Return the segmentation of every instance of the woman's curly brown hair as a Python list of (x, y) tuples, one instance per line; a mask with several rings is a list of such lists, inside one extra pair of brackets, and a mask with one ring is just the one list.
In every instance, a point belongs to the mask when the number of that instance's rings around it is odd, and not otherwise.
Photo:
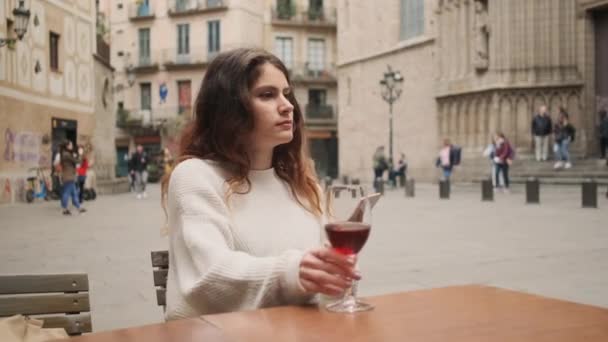
[[(268, 63), (274, 66), (284, 74), (289, 84), (291, 84), (287, 68), (277, 57), (263, 50), (257, 49), (237, 49), (217, 55), (208, 67), (195, 103), (193, 119), (184, 130), (181, 137), (179, 153), (175, 165), (190, 158), (197, 158), (216, 161), (225, 167), (231, 176), (227, 180), (229, 188), (226, 198), (233, 194), (245, 194), (250, 191), (251, 185), (248, 175), (251, 165), (246, 149), (248, 135), (254, 128), (254, 120), (251, 109), (250, 90), (261, 74), (261, 66)], [(311, 164), (303, 130), (304, 126), (302, 112), (292, 91), (286, 96), (294, 107), (293, 113), (294, 129), (293, 139), (288, 143), (275, 147), (272, 164), (277, 175), (288, 184), (294, 197), (302, 207), (317, 216), (321, 215), (320, 193), (314, 170)], [(170, 173), (162, 179), (162, 201), (165, 209)]]

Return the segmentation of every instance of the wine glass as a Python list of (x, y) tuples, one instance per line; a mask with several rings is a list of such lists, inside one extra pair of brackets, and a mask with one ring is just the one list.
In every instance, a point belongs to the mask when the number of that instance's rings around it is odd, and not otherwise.
[[(325, 229), (329, 242), (334, 250), (344, 255), (356, 256), (368, 239), (371, 227), (371, 205), (370, 198), (366, 196), (365, 190), (361, 186), (355, 185), (337, 185), (326, 188), (325, 209)], [(358, 299), (355, 292), (357, 287), (356, 281), (346, 292), (343, 298), (336, 302), (327, 305), (326, 309), (333, 312), (350, 313), (372, 310), (373, 306)]]

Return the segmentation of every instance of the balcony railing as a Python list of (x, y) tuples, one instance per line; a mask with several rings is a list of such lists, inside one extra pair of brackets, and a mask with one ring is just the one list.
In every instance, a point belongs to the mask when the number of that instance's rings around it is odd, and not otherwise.
[(135, 56), (134, 65), (134, 71), (137, 73), (143, 73), (154, 72), (158, 70), (159, 63), (158, 59), (158, 55), (156, 51), (152, 51), (151, 55), (145, 54), (139, 54)]
[(306, 112), (306, 119), (310, 121), (318, 120), (329, 121), (335, 121), (334, 112), (332, 105), (311, 104), (307, 104), (305, 108)]
[(291, 67), (287, 67), (290, 69), (290, 75), (291, 79), (295, 82), (329, 83), (333, 84), (337, 83), (336, 75), (336, 71), (335, 64), (326, 64), (322, 66), (316, 65), (313, 63), (305, 62), (307, 63), (298, 63)]
[(169, 70), (193, 68), (205, 67), (213, 56), (215, 56), (207, 52), (207, 48), (202, 46), (198, 47), (190, 47), (189, 52), (187, 53), (180, 53), (177, 48), (166, 49), (162, 50), (162, 64)]
[(272, 11), (272, 23), (275, 25), (309, 26), (336, 28), (337, 23), (336, 8), (323, 8), (315, 9), (309, 8), (305, 10), (299, 10), (294, 6), (289, 6), (281, 6), (275, 7)]
[(148, 4), (140, 3), (133, 3), (129, 5), (129, 19), (133, 21), (152, 19), (155, 17), (153, 2), (149, 2)]
[(123, 128), (152, 127), (157, 127), (163, 123), (182, 115), (191, 116), (192, 106), (162, 106), (150, 109), (126, 109), (118, 110), (117, 115), (117, 126)]
[(228, 0), (170, 0), (168, 7), (168, 16), (179, 16), (195, 14), (225, 10), (228, 8)]

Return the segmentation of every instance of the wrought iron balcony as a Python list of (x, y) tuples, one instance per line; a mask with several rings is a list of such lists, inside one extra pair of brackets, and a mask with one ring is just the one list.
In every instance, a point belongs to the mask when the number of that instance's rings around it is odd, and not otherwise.
[(133, 68), (133, 70), (136, 74), (149, 73), (153, 73), (158, 71), (159, 65), (159, 57), (157, 51), (150, 51), (152, 52), (141, 54), (143, 53), (138, 53), (135, 57)]
[(197, 14), (220, 11), (228, 9), (228, 0), (170, 0), (168, 8), (168, 16), (181, 16)]
[(162, 64), (169, 70), (179, 70), (195, 68), (204, 68), (215, 54), (207, 52), (207, 48), (202, 46), (195, 47), (189, 47), (188, 52), (180, 52), (177, 48), (166, 49), (162, 50)]
[(278, 6), (272, 9), (272, 24), (282, 26), (302, 26), (325, 27), (335, 29), (337, 25), (337, 17), (335, 8), (316, 8), (318, 9), (309, 8), (305, 10), (298, 10), (294, 5), (281, 5), (283, 6)]
[(129, 5), (129, 19), (132, 21), (140, 21), (147, 20), (155, 18), (154, 3), (150, 0), (148, 4), (142, 3), (133, 3)]
[(293, 82), (298, 83), (321, 83), (333, 85), (337, 85), (336, 71), (335, 64), (331, 63), (332, 64), (323, 63), (321, 64), (306, 62), (304, 63), (298, 63), (288, 68), (290, 71), (290, 76)]
[(336, 120), (334, 113), (333, 107), (331, 105), (323, 104), (308, 104), (305, 106), (306, 116), (306, 122), (318, 122), (320, 121), (325, 122), (331, 122)]
[(169, 120), (177, 118), (179, 116), (190, 116), (192, 111), (192, 106), (171, 106), (163, 105), (158, 107), (154, 107), (150, 109), (119, 109), (117, 112), (117, 126), (124, 129), (137, 129), (143, 127), (158, 127)]

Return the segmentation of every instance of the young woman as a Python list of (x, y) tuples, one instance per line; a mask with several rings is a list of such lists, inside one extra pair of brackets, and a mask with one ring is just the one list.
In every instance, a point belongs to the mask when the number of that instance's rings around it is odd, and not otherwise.
[(71, 215), (71, 212), (68, 208), (68, 202), (70, 198), (74, 207), (81, 213), (85, 212), (86, 210), (80, 206), (80, 203), (78, 197), (78, 193), (75, 182), (76, 180), (76, 166), (80, 161), (78, 155), (74, 153), (72, 141), (67, 141), (62, 144), (60, 159), (62, 183), (61, 198), (61, 204), (63, 211), (63, 215)]
[(177, 319), (205, 314), (311, 302), (316, 294), (339, 295), (360, 277), (354, 268), (354, 261), (320, 245), (322, 222), (319, 188), (305, 149), (302, 114), (293, 93), (287, 69), (278, 58), (262, 50), (238, 49), (217, 55), (208, 68), (195, 103), (195, 117), (183, 134), (176, 166), (163, 180), (163, 202), (168, 214), (170, 264), (167, 288), (167, 319)]
[[(494, 162), (496, 166), (496, 173), (495, 177), (496, 183), (496, 187), (504, 189), (503, 191), (508, 191), (510, 184), (509, 173), (509, 169), (512, 162), (513, 154), (513, 148), (503, 133), (497, 133), (495, 137), (495, 151)], [(501, 184), (501, 179), (502, 181), (502, 187)]]
[(554, 148), (556, 159), (557, 160), (554, 166), (554, 169), (559, 169), (564, 168), (568, 169), (572, 167), (569, 150), (571, 144), (575, 138), (575, 128), (569, 121), (569, 116), (564, 108), (560, 108), (559, 119), (554, 128), (555, 140)]
[(91, 166), (87, 157), (83, 146), (79, 145), (78, 148), (78, 155), (80, 158), (80, 163), (77, 169), (77, 182), (79, 203), (83, 204), (84, 190), (84, 185), (85, 185), (88, 168)]

